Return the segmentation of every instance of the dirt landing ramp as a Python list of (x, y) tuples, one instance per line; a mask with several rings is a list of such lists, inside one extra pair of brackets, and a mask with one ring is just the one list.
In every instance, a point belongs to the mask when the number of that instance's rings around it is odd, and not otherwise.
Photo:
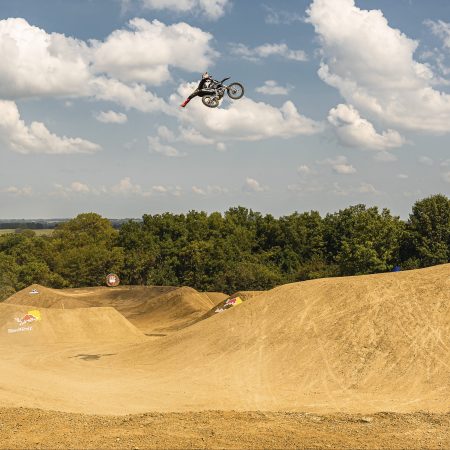
[(355, 277), (316, 280), (282, 286), (196, 324), (160, 341), (142, 345), (133, 352), (118, 357), (122, 364), (151, 365), (154, 378), (179, 377), (179, 388), (189, 389), (195, 404), (207, 403), (205, 391), (209, 391), (211, 408), (258, 410), (380, 411), (411, 411), (421, 409), (448, 412), (450, 393), (450, 264), (421, 270)]
[(133, 343), (145, 341), (145, 336), (113, 308), (95, 308), (63, 310), (59, 309), (33, 308), (21, 305), (0, 304), (0, 346), (4, 345), (12, 347), (19, 345), (32, 346), (36, 345), (74, 343), (80, 344), (109, 342), (122, 343)]

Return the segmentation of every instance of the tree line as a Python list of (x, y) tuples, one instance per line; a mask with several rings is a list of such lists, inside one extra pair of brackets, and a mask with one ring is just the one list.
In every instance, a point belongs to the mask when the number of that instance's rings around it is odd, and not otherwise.
[(404, 221), (391, 214), (389, 210), (359, 204), (322, 217), (317, 211), (298, 213), (276, 218), (269, 214), (264, 215), (243, 207), (234, 207), (222, 214), (191, 211), (186, 214), (169, 213), (143, 216), (142, 222), (127, 221), (117, 231), (109, 220), (94, 213), (80, 214), (75, 218), (57, 226), (51, 236), (38, 236), (31, 230), (0, 236), (0, 300), (33, 283), (56, 288), (104, 285), (105, 277), (110, 272), (118, 273), (124, 285), (186, 285), (202, 291), (219, 291), (229, 293), (239, 290), (262, 290), (286, 283), (318, 278), (376, 273), (391, 271), (397, 266), (404, 270), (450, 262), (450, 199), (440, 194), (417, 201), (413, 206), (408, 220)]

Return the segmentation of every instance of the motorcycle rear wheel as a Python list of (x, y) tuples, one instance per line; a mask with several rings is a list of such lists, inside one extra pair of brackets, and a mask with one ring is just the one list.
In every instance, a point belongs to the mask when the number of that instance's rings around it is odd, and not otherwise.
[(227, 91), (229, 97), (234, 100), (237, 100), (243, 97), (244, 93), (244, 88), (242, 84), (237, 82), (234, 82), (228, 86)]
[(210, 108), (215, 108), (219, 106), (219, 100), (217, 97), (205, 96), (203, 97), (202, 98), (202, 103), (206, 106)]

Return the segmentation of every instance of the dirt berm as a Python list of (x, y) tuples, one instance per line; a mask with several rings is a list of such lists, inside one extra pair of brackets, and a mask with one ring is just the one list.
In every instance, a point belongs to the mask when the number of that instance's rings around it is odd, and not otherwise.
[(227, 297), (224, 293), (201, 293), (188, 287), (142, 286), (121, 286), (114, 288), (99, 287), (71, 289), (52, 289), (37, 285), (33, 285), (18, 292), (5, 301), (4, 304), (17, 304), (56, 309), (67, 309), (97, 307), (113, 307), (142, 331), (148, 334), (165, 334), (188, 326), (208, 311), (217, 303)]

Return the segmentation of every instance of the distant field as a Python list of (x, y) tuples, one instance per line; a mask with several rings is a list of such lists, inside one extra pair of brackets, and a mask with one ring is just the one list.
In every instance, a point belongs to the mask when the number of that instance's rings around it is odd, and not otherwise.
[[(37, 230), (30, 230), (33, 231), (37, 234), (35, 235), (51, 235), (53, 231), (53, 229), (39, 229)], [(17, 231), (14, 229), (0, 229), (0, 235), (15, 233)]]

